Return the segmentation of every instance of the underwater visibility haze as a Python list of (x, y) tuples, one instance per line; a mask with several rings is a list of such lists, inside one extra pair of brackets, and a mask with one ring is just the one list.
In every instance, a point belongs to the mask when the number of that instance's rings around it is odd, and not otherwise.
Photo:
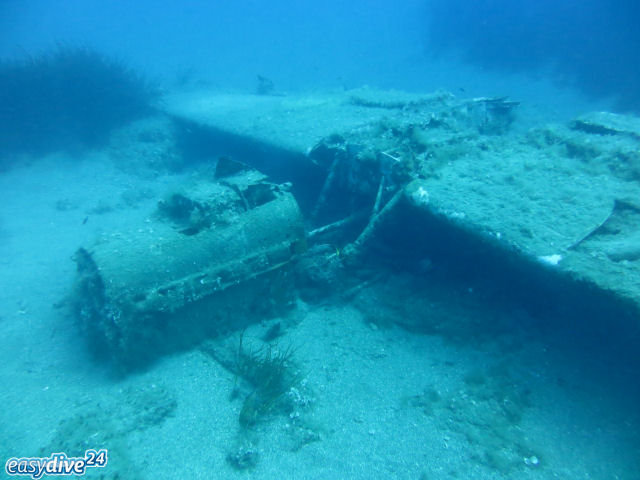
[(0, 459), (7, 478), (59, 478), (70, 473), (100, 479), (250, 478), (335, 479), (637, 479), (640, 466), (640, 65), (640, 9), (634, 1), (412, 0), (178, 2), (174, 1), (7, 0), (0, 4), (0, 375)]

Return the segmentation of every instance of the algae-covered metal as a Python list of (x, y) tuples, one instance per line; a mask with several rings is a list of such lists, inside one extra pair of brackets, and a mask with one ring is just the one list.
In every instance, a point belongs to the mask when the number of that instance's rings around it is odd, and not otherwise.
[[(75, 292), (75, 305), (80, 322), (96, 344), (118, 359), (133, 362), (193, 344), (224, 329), (242, 327), (257, 317), (269, 315), (287, 307), (293, 299), (290, 286), (289, 263), (293, 255), (305, 248), (305, 238), (301, 215), (295, 200), (286, 188), (268, 182), (256, 171), (244, 170), (214, 181), (199, 180), (159, 203), (157, 211), (145, 226), (126, 232), (116, 232), (90, 248), (80, 248), (74, 256), (79, 270)], [(229, 161), (221, 161), (217, 171), (228, 169)]]
[[(640, 304), (640, 122), (636, 117), (601, 112), (585, 115), (566, 125), (538, 124), (532, 111), (518, 111), (518, 103), (505, 98), (460, 99), (446, 92), (425, 95), (364, 89), (309, 97), (259, 98), (201, 93), (169, 98), (167, 110), (174, 116), (231, 136), (306, 156), (298, 159), (301, 164), (320, 167), (323, 180), (312, 200), (308, 200), (314, 242), (335, 242), (325, 234), (350, 229), (334, 243), (353, 243), (346, 251), (363, 252), (386, 223), (393, 223), (386, 251), (396, 255), (408, 253), (397, 244), (400, 238), (417, 235), (416, 243), (429, 245), (443, 230), (451, 233), (442, 244), (451, 244), (454, 237), (466, 247), (475, 241), (489, 249), (494, 266), (505, 267), (501, 260), (544, 275), (550, 269), (573, 284), (611, 296), (628, 305), (636, 323)], [(463, 255), (454, 248), (438, 250), (438, 255)], [(407, 211), (407, 199), (420, 201)], [(426, 225), (439, 231), (425, 233)], [(490, 281), (502, 278), (497, 272)], [(419, 223), (424, 231), (415, 232)], [(435, 218), (444, 222), (429, 223)]]

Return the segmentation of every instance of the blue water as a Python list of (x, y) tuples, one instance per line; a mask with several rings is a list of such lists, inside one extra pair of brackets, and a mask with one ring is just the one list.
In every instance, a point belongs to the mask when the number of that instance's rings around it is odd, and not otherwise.
[(637, 112), (640, 107), (640, 98), (637, 87), (640, 76), (640, 68), (637, 61), (640, 44), (640, 35), (637, 26), (640, 15), (640, 6), (633, 0), (608, 1), (604, 0), (530, 1), (486, 0), (471, 2), (464, 0), (433, 0), (429, 18), (429, 43), (434, 51), (459, 51), (469, 61), (481, 66), (506, 71), (516, 70), (534, 74), (544, 69), (550, 69), (555, 79), (574, 85), (595, 96), (616, 96), (618, 108)]
[[(637, 82), (640, 75), (637, 59), (640, 37), (637, 27), (640, 16), (636, 2), (595, 0), (562, 2), (493, 0), (471, 1), (406, 0), (401, 2), (355, 0), (350, 2), (281, 1), (201, 2), (104, 2), (95, 0), (50, 2), (6, 0), (0, 7), (0, 56), (5, 57), (41, 51), (58, 42), (80, 43), (128, 60), (138, 68), (169, 83), (186, 77), (224, 88), (253, 88), (256, 73), (271, 78), (284, 90), (366, 85), (422, 91), (465, 88), (471, 94), (490, 94), (490, 84), (503, 83), (502, 76), (517, 72), (531, 78), (547, 75), (551, 81), (572, 85), (594, 97), (614, 97), (621, 109), (638, 109)], [(474, 77), (455, 57), (478, 68)], [(508, 90), (520, 93), (524, 88), (512, 84)], [(499, 75), (486, 78), (488, 71)], [(560, 100), (546, 97), (551, 104)]]
[[(640, 6), (632, 0), (401, 0), (272, 0), (205, 1), (1, 0), (0, 9), (0, 189), (0, 467), (12, 457), (46, 457), (60, 450), (76, 456), (88, 449), (109, 450), (109, 464), (89, 470), (89, 478), (126, 479), (218, 478), (585, 479), (640, 479), (640, 400), (637, 310), (610, 296), (530, 269), (463, 236), (452, 242), (449, 231), (415, 221), (411, 213), (377, 233), (380, 241), (363, 263), (349, 264), (341, 242), (323, 244), (307, 259), (289, 312), (247, 323), (246, 319), (200, 346), (168, 348), (143, 364), (124, 367), (96, 349), (74, 316), (73, 301), (78, 246), (108, 244), (129, 230), (163, 236), (153, 230), (159, 199), (190, 184), (225, 147), (255, 163), (286, 160), (269, 172), (307, 184), (294, 186), (308, 230), (319, 227), (311, 212), (325, 177), (311, 177), (316, 167), (287, 172), (303, 156), (229, 138), (165, 117), (146, 117), (145, 98), (112, 109), (126, 88), (116, 82), (133, 71), (161, 109), (163, 95), (208, 90), (227, 95), (254, 95), (260, 75), (274, 85), (267, 100), (340, 94), (364, 87), (422, 93), (446, 90), (458, 98), (505, 96), (520, 103), (512, 130), (487, 135), (481, 150), (517, 145), (503, 156), (508, 161), (542, 138), (572, 161), (584, 154), (597, 174), (623, 173), (632, 191), (640, 181), (637, 132), (623, 138), (619, 169), (611, 158), (537, 132), (527, 137), (528, 128), (549, 123), (567, 124), (575, 116), (594, 110), (640, 115)], [(267, 408), (253, 400), (264, 394), (255, 373), (237, 359), (277, 360), (280, 351), (287, 357), (287, 389)], [(344, 200), (327, 206), (325, 222), (342, 219), (355, 204), (371, 204), (367, 195), (350, 197), (345, 189)], [(58, 62), (68, 52), (99, 63), (90, 73), (74, 64), (52, 72), (31, 66)], [(453, 127), (439, 140), (434, 162), (461, 154), (446, 144)], [(638, 215), (634, 200), (625, 199), (621, 221)], [(90, 77), (98, 72), (113, 72), (114, 83)], [(357, 224), (343, 236), (352, 242), (364, 226)], [(632, 252), (619, 271), (639, 265)], [(624, 233), (637, 240), (637, 226), (624, 224)], [(496, 172), (469, 173), (489, 182)], [(604, 234), (616, 234), (604, 221)], [(159, 248), (146, 253), (156, 260)], [(131, 131), (119, 129), (135, 120)]]
[(305, 1), (277, 2), (250, 1), (236, 2), (191, 2), (187, 4), (178, 1), (146, 2), (79, 1), (58, 2), (4, 2), (2, 21), (2, 51), (4, 55), (44, 48), (59, 40), (85, 43), (109, 53), (123, 56), (150, 73), (169, 80), (185, 71), (193, 71), (193, 75), (225, 88), (253, 86), (256, 73), (272, 78), (284, 89), (324, 86), (358, 85), (365, 82), (403, 85), (402, 76), (422, 57), (424, 44), (424, 5), (420, 2), (404, 2), (400, 7), (363, 1), (330, 3)]

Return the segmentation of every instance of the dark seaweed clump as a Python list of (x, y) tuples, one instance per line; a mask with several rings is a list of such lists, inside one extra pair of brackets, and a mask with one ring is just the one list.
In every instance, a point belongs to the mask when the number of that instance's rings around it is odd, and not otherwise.
[(136, 118), (151, 112), (159, 93), (158, 88), (124, 63), (85, 47), (60, 46), (50, 52), (24, 58), (0, 62), (0, 150), (6, 154), (27, 153), (44, 153), (61, 150), (74, 152), (86, 148), (97, 147), (105, 143), (114, 129)]

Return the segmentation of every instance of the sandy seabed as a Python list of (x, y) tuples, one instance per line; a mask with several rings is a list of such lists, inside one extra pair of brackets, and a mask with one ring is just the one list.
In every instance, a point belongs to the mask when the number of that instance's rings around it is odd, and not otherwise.
[[(293, 366), (299, 378), (289, 411), (271, 413), (247, 430), (238, 424), (243, 400), (233, 397), (234, 376), (200, 348), (164, 357), (144, 370), (121, 376), (93, 358), (65, 303), (75, 276), (74, 251), (104, 232), (122, 231), (144, 221), (165, 191), (182, 182), (189, 174), (144, 177), (121, 171), (106, 154), (93, 154), (77, 160), (56, 155), (14, 167), (0, 175), (2, 206), (0, 210), (0, 377), (2, 384), (0, 419), (0, 452), (3, 463), (8, 457), (47, 456), (60, 448), (72, 454), (87, 448), (109, 448), (109, 464), (101, 471), (90, 472), (89, 478), (163, 479), (260, 478), (511, 479), (637, 479), (640, 466), (640, 417), (636, 368), (605, 355), (582, 356), (567, 333), (538, 332), (524, 313), (475, 302), (450, 307), (456, 313), (449, 315), (447, 297), (434, 295), (434, 318), (463, 316), (485, 326), (501, 316), (521, 316), (524, 327), (488, 335), (425, 334), (397, 327), (399, 310), (385, 307), (389, 291), (374, 283), (355, 298), (312, 305), (300, 302), (287, 318), (269, 320), (246, 329), (245, 336), (258, 339), (277, 320), (287, 325), (277, 345), (295, 347)], [(373, 311), (371, 298), (379, 302), (382, 314)], [(403, 315), (413, 308), (408, 294)], [(415, 315), (424, 303), (422, 298), (415, 306)]]

